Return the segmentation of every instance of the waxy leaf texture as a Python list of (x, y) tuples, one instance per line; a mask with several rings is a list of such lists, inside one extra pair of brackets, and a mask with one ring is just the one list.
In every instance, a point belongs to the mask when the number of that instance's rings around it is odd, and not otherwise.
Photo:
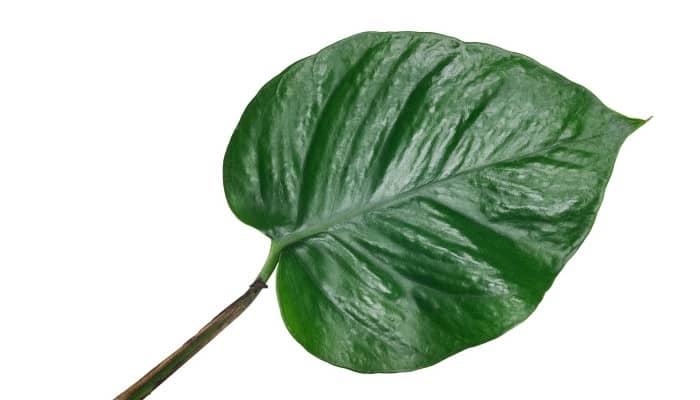
[(591, 228), (620, 147), (627, 136), (645, 122), (624, 116), (606, 107), (592, 93), (527, 57), (485, 44), (464, 42), (438, 34), (407, 32), (385, 33), (370, 32), (349, 37), (293, 64), (265, 85), (247, 107), (231, 139), (224, 161), (224, 187), (229, 205), (238, 218), (269, 236), (279, 257), (276, 286), (282, 317), (292, 336), (312, 354), (335, 365), (362, 372), (397, 372), (429, 366), (459, 351), (493, 339), (528, 317)]

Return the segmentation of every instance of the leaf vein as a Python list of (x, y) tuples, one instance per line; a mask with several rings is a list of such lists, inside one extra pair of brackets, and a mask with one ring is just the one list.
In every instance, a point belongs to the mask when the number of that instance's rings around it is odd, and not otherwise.
[(498, 160), (471, 167), (444, 178), (423, 184), (403, 192), (370, 203), (363, 207), (347, 210), (325, 221), (321, 221), (293, 232), (279, 239), (275, 239), (276, 245), (281, 249), (304, 239), (318, 234), (324, 232), (330, 228), (348, 221), (358, 216), (369, 212), (387, 207), (400, 202), (426, 190), (441, 185), (446, 184), (468, 174), (474, 173), (487, 168), (522, 160), (544, 154), (560, 147), (575, 143), (583, 142), (601, 137), (604, 134), (597, 134), (586, 138), (563, 141), (522, 155)]

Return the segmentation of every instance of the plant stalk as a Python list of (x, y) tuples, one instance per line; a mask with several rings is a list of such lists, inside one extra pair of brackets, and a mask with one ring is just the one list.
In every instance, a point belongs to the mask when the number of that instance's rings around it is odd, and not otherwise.
[(243, 312), (254, 300), (262, 290), (267, 287), (266, 283), (277, 264), (279, 256), (279, 251), (273, 243), (266, 261), (260, 273), (246, 292), (223, 310), (198, 332), (178, 349), (157, 365), (140, 379), (115, 398), (115, 400), (140, 400), (147, 396), (198, 352)]

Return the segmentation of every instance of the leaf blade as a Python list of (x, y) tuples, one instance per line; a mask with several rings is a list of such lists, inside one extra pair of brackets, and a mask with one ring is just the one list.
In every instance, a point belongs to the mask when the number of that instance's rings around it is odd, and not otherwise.
[(232, 209), (243, 221), (265, 232), (282, 249), (276, 283), (281, 312), (289, 331), (311, 353), (334, 364), (362, 372), (395, 372), (425, 367), (463, 349), (497, 337), (530, 315), (564, 264), (590, 231), (618, 150), (627, 135), (643, 123), (608, 110), (592, 93), (525, 57), (483, 44), (464, 43), (440, 35), (412, 33), (366, 33), (347, 38), (296, 64), (266, 85), (246, 110), (228, 148), (224, 167), (226, 192)]

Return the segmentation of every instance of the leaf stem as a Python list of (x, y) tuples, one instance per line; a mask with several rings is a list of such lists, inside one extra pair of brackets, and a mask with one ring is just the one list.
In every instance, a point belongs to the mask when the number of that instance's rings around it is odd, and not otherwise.
[(279, 258), (279, 248), (273, 241), (267, 258), (259, 275), (246, 292), (223, 310), (189, 340), (140, 379), (115, 398), (115, 400), (139, 400), (144, 398), (169, 377), (215, 337), (245, 310), (254, 300), (263, 288), (267, 287), (266, 283), (276, 266)]
[(279, 254), (282, 247), (278, 245), (278, 243), (272, 240), (270, 247), (268, 255), (259, 274), (259, 278), (265, 282), (268, 280), (277, 265), (279, 258)]

